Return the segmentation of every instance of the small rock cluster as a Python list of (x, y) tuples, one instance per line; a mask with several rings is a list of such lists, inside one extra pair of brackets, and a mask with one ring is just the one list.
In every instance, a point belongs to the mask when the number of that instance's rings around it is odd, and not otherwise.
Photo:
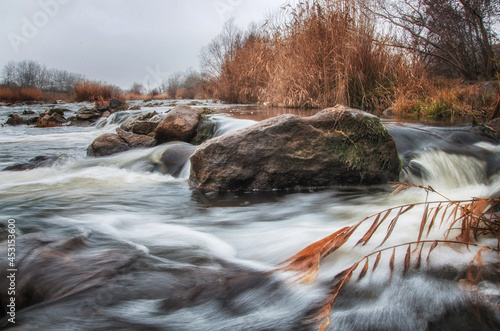
[(124, 102), (117, 99), (111, 99), (108, 106), (104, 106), (91, 109), (85, 107), (80, 109), (76, 114), (75, 118), (73, 120), (74, 125), (90, 125), (92, 124), (102, 117), (108, 117), (112, 114), (119, 111), (128, 110), (128, 105)]
[[(171, 110), (167, 114), (161, 121), (153, 121), (140, 116), (135, 117), (123, 123), (116, 133), (110, 133), (99, 136), (88, 148), (87, 153), (88, 156), (106, 156), (136, 148), (146, 148), (169, 142), (177, 141), (189, 143), (200, 142), (211, 137), (205, 132), (207, 129), (207, 118), (202, 115), (202, 111), (188, 106), (177, 106)], [(203, 139), (200, 138), (200, 132), (199, 128), (203, 128)]]
[[(21, 115), (15, 114), (10, 114), (8, 120), (3, 124), (12, 126), (27, 125), (34, 125), (37, 127), (54, 127), (64, 125), (75, 125), (84, 126), (91, 125), (102, 117), (108, 117), (113, 113), (128, 109), (128, 105), (126, 103), (116, 99), (111, 99), (109, 106), (105, 106), (97, 108), (91, 109), (84, 107), (79, 110), (74, 117), (68, 118), (65, 117), (65, 113), (70, 112), (70, 110), (61, 108), (51, 108), (46, 110), (45, 113), (35, 116), (31, 115), (36, 115), (33, 111), (25, 110)], [(28, 118), (22, 117), (24, 116), (28, 116)]]

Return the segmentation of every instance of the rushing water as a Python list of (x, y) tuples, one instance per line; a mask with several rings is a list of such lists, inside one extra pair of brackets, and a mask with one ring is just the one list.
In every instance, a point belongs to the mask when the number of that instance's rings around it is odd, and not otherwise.
[[(86, 158), (86, 148), (97, 136), (112, 131), (133, 112), (124, 112), (94, 126), (85, 128), (69, 127), (39, 129), (25, 127), (0, 127), (0, 169), (27, 161), (37, 156), (63, 155), (52, 166), (23, 171), (0, 171), (0, 199), (1, 241), (7, 237), (7, 219), (14, 219), (17, 231), (16, 250), (16, 324), (10, 324), (4, 310), (10, 298), (7, 294), (7, 245), (4, 241), (0, 250), (1, 327), (17, 330), (293, 330), (300, 328), (309, 311), (325, 298), (331, 288), (333, 276), (374, 249), (386, 234), (382, 231), (365, 247), (346, 246), (324, 261), (317, 281), (309, 284), (290, 283), (289, 274), (270, 273), (278, 264), (314, 241), (386, 208), (424, 200), (424, 192), (412, 189), (393, 197), (390, 185), (373, 187), (340, 187), (310, 192), (281, 192), (201, 193), (188, 186), (189, 163), (175, 177), (152, 170), (166, 146), (143, 150), (136, 150), (104, 158)], [(500, 281), (495, 276), (482, 283), (479, 291), (468, 291), (461, 288), (457, 273), (467, 266), (474, 251), (458, 252), (443, 246), (432, 253), (430, 272), (414, 272), (402, 278), (398, 263), (391, 283), (387, 263), (383, 258), (379, 268), (361, 281), (344, 288), (330, 316), (330, 330), (499, 330), (500, 322), (496, 309), (500, 295)], [(416, 184), (429, 185), (451, 198), (466, 199), (475, 196), (497, 197), (500, 190), (499, 165), (500, 149), (493, 139), (469, 132), (463, 128), (384, 121), (395, 140), (405, 166), (400, 179)], [(273, 114), (255, 107), (233, 107), (202, 102), (198, 107), (218, 108), (234, 116), (215, 116), (218, 135), (244, 127)], [(416, 208), (399, 222), (387, 245), (415, 241), (423, 211)], [(4, 123), (9, 113), (21, 113), (26, 107), (2, 107), (0, 111), (0, 122)], [(430, 234), (430, 239), (443, 239), (443, 232), (438, 230)], [(172, 107), (159, 105), (154, 110), (163, 114)], [(83, 105), (62, 105), (74, 112)], [(43, 111), (47, 106), (31, 106), (36, 111)], [(485, 263), (497, 257), (484, 254)], [(149, 112), (153, 108), (144, 108), (134, 113)]]

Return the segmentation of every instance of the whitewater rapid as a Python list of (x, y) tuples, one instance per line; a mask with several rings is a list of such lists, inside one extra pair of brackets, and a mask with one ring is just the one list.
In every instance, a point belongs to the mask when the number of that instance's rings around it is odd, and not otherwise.
[[(27, 161), (38, 155), (67, 155), (52, 166), (17, 172), (0, 170), (0, 220), (15, 219), (18, 233), (18, 276), (26, 275), (17, 313), (18, 324), (10, 329), (91, 330), (102, 329), (203, 330), (297, 330), (307, 313), (323, 300), (331, 288), (333, 276), (375, 249), (385, 236), (385, 231), (377, 232), (369, 244), (362, 247), (349, 243), (323, 262), (317, 282), (291, 285), (288, 273), (273, 272), (278, 264), (313, 242), (370, 215), (395, 206), (442, 198), (414, 188), (393, 196), (391, 185), (371, 187), (335, 187), (316, 191), (204, 193), (189, 188), (189, 161), (176, 177), (154, 170), (166, 146), (130, 151), (103, 158), (86, 158), (86, 148), (97, 136), (114, 131), (126, 118), (151, 109), (143, 109), (100, 122), (97, 126), (82, 128), (69, 127), (38, 129), (28, 127), (0, 128), (0, 168)], [(358, 283), (347, 286), (331, 313), (329, 330), (493, 330), (500, 325), (494, 302), (500, 297), (499, 284), (488, 280), (481, 297), (462, 291), (452, 270), (466, 267), (475, 250), (458, 252), (442, 246), (432, 254), (432, 272), (417, 272), (402, 278), (401, 263), (406, 250), (397, 251), (394, 279), (389, 283), (388, 256), (384, 255), (377, 270)], [(395, 139), (404, 165), (400, 180), (433, 188), (452, 199), (468, 199), (472, 197), (496, 197), (500, 191), (500, 178), (495, 166), (500, 150), (492, 141), (478, 137), (465, 141), (461, 135), (465, 127), (448, 127), (386, 121), (386, 126)], [(401, 218), (386, 245), (395, 245), (416, 240), (424, 207), (416, 207)], [(256, 121), (215, 114), (217, 136), (251, 125)], [(443, 231), (437, 228), (429, 234), (429, 240), (443, 239)], [(483, 315), (483, 325), (475, 320), (472, 305)], [(495, 260), (496, 256), (485, 254), (485, 261)], [(1, 108), (0, 119), (9, 110)], [(360, 227), (360, 234), (371, 225)], [(160, 114), (170, 109), (159, 107)], [(78, 106), (68, 104), (75, 112)]]

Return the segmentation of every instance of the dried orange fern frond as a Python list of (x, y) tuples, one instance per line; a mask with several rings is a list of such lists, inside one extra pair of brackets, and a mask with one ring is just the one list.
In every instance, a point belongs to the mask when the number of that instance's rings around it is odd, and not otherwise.
[[(386, 227), (386, 233), (377, 250), (365, 256), (337, 275), (333, 281), (333, 290), (328, 294), (327, 299), (316, 309), (314, 314), (308, 321), (322, 330), (329, 324), (329, 313), (338, 296), (340, 291), (352, 278), (356, 270), (362, 265), (359, 271), (357, 281), (364, 278), (372, 266), (372, 272), (378, 268), (383, 253), (391, 250), (392, 254), (389, 259), (390, 281), (394, 275), (396, 250), (402, 247), (406, 247), (406, 253), (403, 262), (403, 277), (411, 268), (421, 268), (424, 246), (428, 247), (426, 260), (428, 264), (432, 252), (438, 245), (443, 244), (455, 249), (454, 245), (476, 246), (480, 248), (470, 263), (467, 279), (470, 282), (477, 282), (483, 268), (482, 253), (487, 250), (499, 251), (500, 233), (500, 218), (495, 211), (500, 203), (499, 199), (476, 198), (468, 200), (461, 200), (453, 201), (431, 188), (402, 183), (398, 183), (394, 193), (398, 193), (413, 187), (425, 190), (428, 194), (425, 202), (409, 204), (389, 208), (369, 216), (352, 226), (345, 227), (326, 237), (310, 245), (282, 263), (278, 270), (297, 272), (299, 281), (311, 281), (315, 279), (319, 270), (322, 259), (336, 251), (346, 243), (362, 223), (372, 220), (371, 226), (355, 244), (364, 246), (371, 240), (380, 227), (390, 219), (390, 223)], [(382, 247), (391, 236), (401, 216), (412, 210), (417, 206), (424, 206), (416, 240), (412, 242), (393, 245), (388, 247)], [(444, 239), (440, 240), (426, 240), (431, 231), (446, 225)], [(497, 239), (497, 246), (493, 247), (481, 245), (476, 242), (479, 237), (485, 235), (491, 236)], [(444, 201), (426, 201), (430, 193), (435, 193), (444, 198)], [(460, 232), (455, 238), (451, 237), (456, 231)]]

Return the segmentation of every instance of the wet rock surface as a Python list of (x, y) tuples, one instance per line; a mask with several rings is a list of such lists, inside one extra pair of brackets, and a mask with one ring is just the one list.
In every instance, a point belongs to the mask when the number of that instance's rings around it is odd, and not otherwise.
[(155, 131), (155, 137), (159, 143), (174, 141), (178, 141), (191, 142), (194, 137), (195, 137), (201, 114), (201, 111), (188, 106), (177, 106), (167, 113), (167, 114), (159, 124)]
[(87, 150), (87, 156), (92, 156), (96, 157), (103, 156), (107, 156), (137, 148), (145, 148), (154, 146), (156, 142), (154, 138), (148, 136), (135, 134), (131, 132), (128, 132), (122, 129), (118, 128), (116, 134), (108, 133), (100, 136), (94, 140)]
[(192, 168), (190, 179), (191, 185), (196, 188), (219, 191), (244, 190), (250, 189), (267, 190), (303, 187), (322, 187), (336, 185), (369, 185), (386, 183), (398, 179), (401, 166), (394, 141), (378, 118), (362, 111), (341, 106), (337, 106), (322, 111), (311, 117), (301, 117), (294, 115), (284, 115), (265, 120), (245, 129), (232, 132), (226, 135), (209, 140), (200, 146), (191, 157)]

